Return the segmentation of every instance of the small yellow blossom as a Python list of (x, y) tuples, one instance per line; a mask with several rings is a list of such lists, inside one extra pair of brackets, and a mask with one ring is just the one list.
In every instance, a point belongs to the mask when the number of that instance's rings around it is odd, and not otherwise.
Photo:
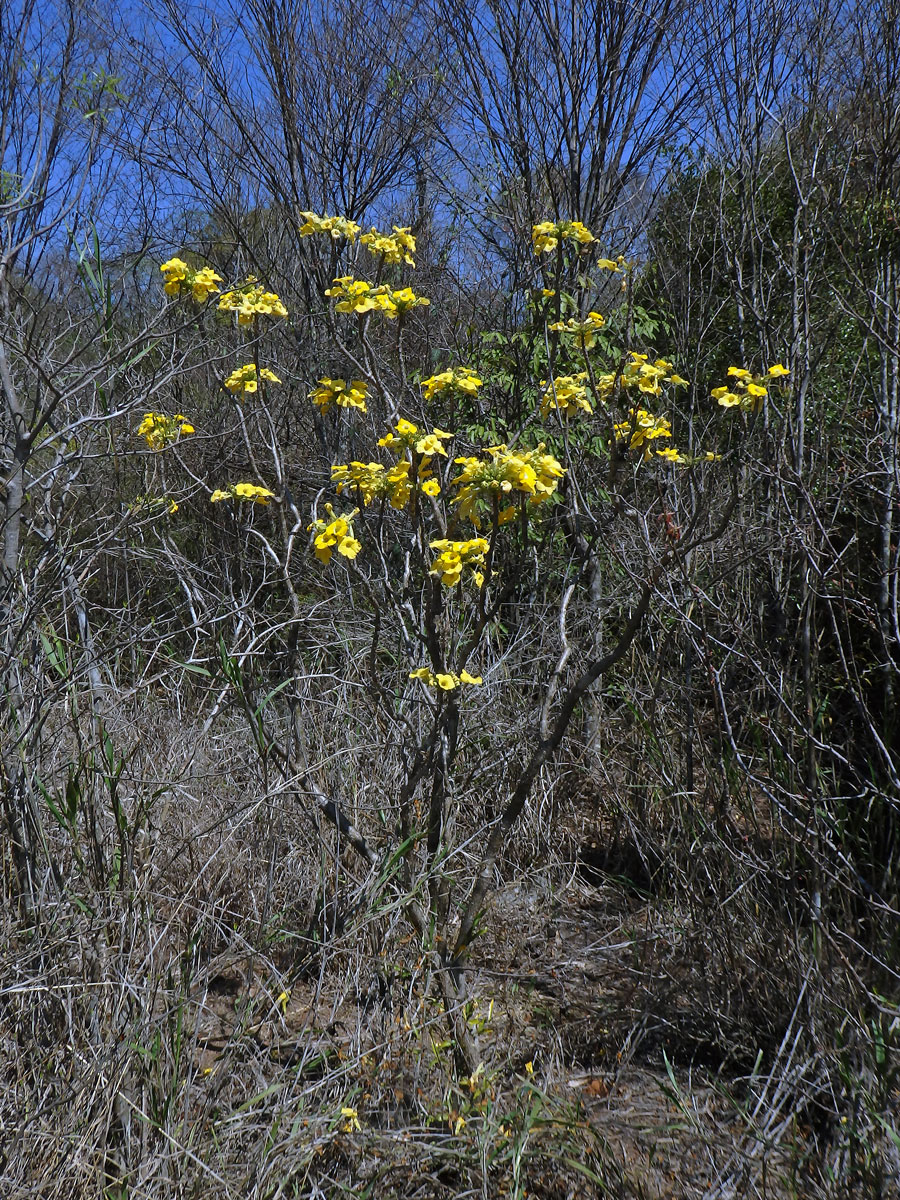
[(223, 386), (231, 392), (236, 393), (252, 394), (257, 392), (260, 379), (273, 383), (280, 383), (281, 381), (272, 371), (266, 368), (260, 368), (258, 376), (256, 365), (251, 363), (236, 369), (225, 380)]
[(148, 446), (152, 450), (157, 451), (177, 441), (180, 437), (194, 433), (195, 429), (181, 413), (171, 417), (155, 412), (145, 413), (143, 420), (137, 430), (137, 435), (145, 438)]
[(648, 461), (651, 456), (651, 441), (660, 438), (671, 438), (672, 434), (670, 422), (665, 417), (658, 417), (642, 408), (636, 409), (630, 408), (627, 420), (613, 426), (616, 439), (628, 439), (628, 448), (635, 450), (642, 449), (644, 461)]
[(400, 454), (405, 450), (414, 450), (416, 454), (428, 459), (436, 455), (447, 456), (447, 450), (442, 443), (454, 437), (453, 433), (434, 428), (430, 434), (421, 430), (414, 424), (404, 418), (400, 418), (392, 431), (390, 431), (379, 440), (379, 446), (390, 449)]
[(744, 367), (732, 366), (728, 368), (727, 375), (733, 382), (729, 385), (712, 389), (711, 394), (722, 407), (730, 408), (739, 407), (745, 411), (753, 413), (759, 410), (768, 395), (768, 385), (775, 384), (790, 374), (781, 363), (774, 365), (761, 374), (754, 373)]
[(559, 332), (572, 337), (576, 345), (583, 350), (591, 350), (596, 343), (596, 334), (605, 325), (605, 320), (602, 315), (591, 310), (583, 320), (572, 318), (565, 321), (554, 322), (548, 327), (553, 331)]
[(165, 278), (164, 291), (167, 295), (176, 296), (185, 291), (189, 291), (194, 301), (199, 304), (203, 303), (211, 296), (219, 292), (218, 284), (223, 278), (208, 267), (194, 270), (180, 258), (175, 257), (160, 265), (160, 269)]
[(378, 498), (386, 498), (394, 509), (402, 510), (408, 502), (411, 494), (409, 475), (411, 463), (404, 459), (388, 469), (378, 462), (363, 463), (358, 461), (345, 465), (332, 466), (332, 480), (339, 495), (346, 489), (356, 489), (365, 507)]
[(657, 456), (668, 462), (679, 464), (684, 464), (689, 460), (674, 447), (668, 447), (655, 452)]
[[(485, 448), (486, 458), (460, 457), (454, 461), (463, 468), (450, 485), (460, 488), (453, 502), (458, 508), (460, 516), (479, 527), (479, 509), (486, 507), (492, 508), (499, 499), (505, 499), (515, 492), (523, 494), (532, 506), (547, 502), (556, 491), (558, 480), (565, 474), (565, 470), (553, 455), (546, 453), (542, 442), (535, 450), (509, 451), (506, 445)], [(511, 520), (516, 513), (504, 505), (503, 520)]]
[(436, 687), (445, 691), (453, 690), (464, 684), (479, 686), (483, 683), (482, 677), (472, 675), (464, 669), (458, 675), (452, 672), (440, 673), (433, 673), (425, 666), (409, 673), (409, 678), (419, 680), (431, 687)]
[(549, 253), (555, 249), (559, 243), (568, 241), (577, 244), (579, 247), (593, 243), (596, 239), (580, 221), (563, 221), (559, 222), (545, 221), (533, 226), (532, 235), (533, 245), (535, 254)]
[(549, 382), (545, 380), (541, 381), (541, 386), (545, 389), (541, 402), (541, 416), (545, 420), (550, 412), (556, 410), (569, 417), (581, 412), (591, 415), (593, 410), (588, 398), (588, 390), (586, 384), (588, 372), (580, 372), (573, 376), (559, 376)]
[(450, 389), (469, 395), (476, 395), (479, 389), (483, 384), (483, 380), (468, 366), (448, 369), (422, 381), (421, 386), (425, 395), (425, 399), (429, 401), (438, 393)]
[(402, 317), (414, 307), (430, 305), (430, 299), (416, 296), (409, 287), (393, 291), (385, 284), (375, 285), (363, 280), (356, 280), (351, 276), (337, 277), (332, 287), (326, 290), (325, 294), (336, 300), (335, 311), (360, 315), (375, 311), (383, 312), (390, 319)]
[(416, 295), (411, 288), (407, 287), (397, 290), (388, 290), (383, 303), (381, 307), (388, 318), (393, 319), (398, 317), (403, 318), (408, 312), (417, 307), (430, 305), (430, 299)]
[(345, 1119), (344, 1132), (349, 1133), (360, 1130), (361, 1126), (358, 1117), (357, 1109), (347, 1106), (341, 1108), (341, 1117)]
[(234, 488), (234, 494), (237, 499), (242, 500), (247, 500), (264, 505), (268, 505), (269, 501), (274, 497), (275, 493), (268, 489), (249, 483), (237, 483)]
[(375, 286), (365, 281), (354, 279), (350, 276), (334, 278), (333, 286), (325, 291), (325, 295), (336, 299), (335, 310), (342, 313), (354, 313), (362, 315), (368, 312), (384, 308), (387, 289), (384, 285)]
[(326, 503), (325, 508), (329, 520), (316, 519), (307, 529), (314, 533), (314, 553), (317, 559), (325, 565), (330, 563), (333, 551), (337, 549), (338, 553), (349, 559), (355, 559), (361, 548), (361, 543), (353, 537), (352, 518), (360, 511), (356, 509), (340, 517), (336, 516), (331, 505)]
[(368, 392), (368, 384), (362, 380), (352, 380), (323, 378), (318, 381), (318, 385), (310, 394), (311, 401), (324, 413), (333, 405), (342, 408), (353, 408), (366, 413), (366, 399)]
[(441, 492), (441, 488), (439, 482), (433, 478), (428, 478), (420, 486), (423, 493), (431, 497), (437, 497)]
[(371, 253), (382, 256), (385, 262), (389, 264), (397, 264), (404, 262), (413, 268), (415, 264), (412, 255), (416, 248), (415, 238), (410, 232), (410, 227), (401, 227), (393, 226), (393, 234), (386, 235), (380, 234), (373, 228), (369, 233), (362, 235), (360, 243), (367, 246)]
[(335, 242), (343, 237), (348, 241), (353, 242), (360, 230), (360, 226), (348, 218), (341, 216), (320, 216), (313, 212), (303, 210), (300, 215), (305, 219), (299, 230), (300, 236), (304, 237), (319, 233), (327, 233)]
[(488, 541), (483, 538), (475, 538), (465, 541), (456, 541), (441, 539), (431, 542), (429, 547), (440, 552), (428, 573), (438, 576), (442, 584), (449, 587), (459, 583), (464, 571), (480, 588), (484, 581), (483, 571), (484, 559), (489, 547)]
[(242, 482), (235, 485), (231, 485), (226, 489), (217, 489), (210, 495), (210, 502), (215, 503), (232, 499), (251, 502), (266, 506), (275, 495), (271, 490), (254, 484)]
[(249, 326), (253, 324), (257, 316), (287, 317), (287, 310), (277, 294), (268, 291), (257, 285), (252, 277), (238, 287), (221, 295), (218, 305), (218, 312), (236, 312), (239, 326)]

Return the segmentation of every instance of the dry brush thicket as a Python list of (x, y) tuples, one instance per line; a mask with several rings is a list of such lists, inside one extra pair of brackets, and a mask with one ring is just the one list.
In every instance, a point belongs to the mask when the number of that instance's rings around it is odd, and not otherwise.
[[(871, 4), (653, 1), (641, 11), (604, 0), (445, 0), (136, 7), (124, 16), (73, 0), (19, 0), (0, 9), (0, 828), (0, 1196), (9, 1197), (571, 1196), (891, 1198), (900, 1188), (898, 560), (900, 485), (900, 10), (894, 0)], [(336, 495), (331, 467), (360, 460), (400, 470), (371, 505), (360, 487)], [(510, 489), (474, 491), (482, 526), (459, 519), (461, 482), (494, 462)], [(218, 303), (250, 277), (271, 294), (242, 325)], [(375, 254), (342, 224), (314, 232), (321, 215), (408, 234)], [(365, 381), (367, 409), (312, 403), (336, 379)], [(366, 312), (328, 289), (350, 275), (380, 288)], [(466, 567), (428, 546), (465, 538)], [(243, 366), (258, 387), (223, 386)]]

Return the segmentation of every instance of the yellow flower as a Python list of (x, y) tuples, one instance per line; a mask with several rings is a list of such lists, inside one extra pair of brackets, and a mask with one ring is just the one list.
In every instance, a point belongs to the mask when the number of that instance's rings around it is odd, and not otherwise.
[(588, 398), (588, 390), (585, 383), (588, 377), (587, 372), (581, 372), (573, 376), (559, 376), (550, 382), (542, 381), (541, 386), (545, 388), (541, 403), (541, 416), (545, 419), (552, 410), (558, 411), (567, 417), (576, 415), (580, 411), (591, 415), (593, 410)]
[(318, 519), (307, 528), (314, 533), (314, 553), (318, 560), (325, 565), (329, 565), (334, 548), (347, 559), (355, 559), (361, 548), (361, 543), (353, 537), (352, 518), (360, 511), (356, 508), (350, 513), (340, 517), (335, 516), (333, 508), (329, 503), (324, 506), (329, 520)]
[(548, 327), (552, 330), (573, 337), (575, 344), (585, 351), (593, 348), (596, 342), (596, 335), (605, 323), (603, 315), (591, 310), (583, 320), (572, 318), (565, 321), (554, 322)]
[(151, 450), (157, 451), (177, 441), (180, 437), (194, 433), (195, 429), (182, 414), (171, 417), (155, 412), (145, 413), (143, 420), (137, 430), (137, 435), (145, 438), (148, 446)]
[(361, 280), (354, 280), (352, 276), (334, 278), (333, 286), (325, 291), (325, 295), (336, 298), (335, 311), (343, 313), (354, 313), (361, 315), (374, 310), (384, 309), (387, 299), (387, 288), (383, 285), (376, 286)]
[(385, 262), (389, 264), (397, 264), (404, 262), (414, 268), (415, 263), (411, 256), (416, 250), (415, 237), (410, 234), (409, 227), (401, 227), (393, 226), (393, 235), (380, 235), (374, 228), (360, 238), (360, 242), (365, 245), (374, 254), (383, 256)]
[(672, 438), (671, 427), (666, 417), (658, 417), (642, 408), (637, 409), (631, 408), (626, 421), (614, 425), (615, 438), (628, 438), (628, 449), (642, 449), (644, 462), (651, 458), (651, 441), (660, 438)]
[(407, 287), (394, 291), (388, 290), (385, 295), (381, 307), (387, 317), (391, 319), (404, 316), (415, 307), (430, 305), (430, 300), (416, 295), (411, 288)]
[(431, 687), (436, 687), (445, 691), (454, 690), (462, 684), (475, 685), (481, 685), (483, 681), (480, 676), (475, 676), (464, 670), (457, 674), (450, 672), (433, 673), (425, 666), (409, 673), (409, 679), (417, 679)]
[(287, 310), (277, 294), (265, 290), (250, 278), (237, 288), (222, 294), (218, 304), (218, 311), (227, 312), (236, 312), (239, 326), (248, 326), (253, 324), (257, 316), (287, 317)]
[(231, 493), (228, 491), (220, 489), (215, 489), (210, 497), (210, 502), (215, 503), (231, 499)]
[(201, 304), (220, 291), (216, 283), (222, 282), (222, 277), (208, 268), (202, 268), (195, 273), (190, 281), (192, 297), (196, 303)]
[(188, 278), (189, 267), (181, 258), (174, 257), (161, 265), (160, 270), (165, 275), (164, 292), (168, 295), (173, 296), (179, 294), (182, 282)]
[(301, 215), (305, 220), (299, 231), (300, 236), (309, 236), (316, 233), (328, 233), (333, 240), (338, 240), (343, 237), (350, 242), (354, 241), (361, 228), (358, 224), (343, 216), (320, 216), (310, 211), (302, 211)]
[(275, 493), (263, 487), (248, 483), (239, 483), (234, 486), (234, 494), (237, 499), (242, 500), (247, 500), (264, 505), (268, 505), (270, 499), (274, 497)]
[(332, 480), (339, 495), (346, 488), (357, 489), (364, 506), (370, 505), (375, 498), (386, 497), (393, 508), (400, 510), (408, 503), (411, 493), (409, 478), (410, 462), (403, 460), (387, 470), (382, 464), (375, 462), (366, 463), (354, 462), (348, 465), (336, 465), (332, 467)]
[(260, 368), (258, 378), (255, 364), (251, 363), (236, 369), (224, 382), (223, 386), (232, 392), (250, 394), (257, 392), (259, 379), (274, 383), (281, 383), (280, 379), (270, 370), (266, 368)]
[(349, 1133), (360, 1130), (361, 1126), (358, 1117), (358, 1113), (356, 1109), (348, 1106), (341, 1108), (341, 1116), (345, 1119), (344, 1132)]
[(431, 497), (437, 497), (441, 492), (441, 488), (439, 483), (435, 478), (429, 478), (421, 484), (421, 491), (425, 494)]
[(368, 391), (367, 382), (360, 380), (351, 380), (323, 378), (318, 381), (318, 386), (310, 394), (310, 399), (324, 413), (333, 405), (343, 408), (354, 408), (366, 413), (366, 399)]
[(731, 386), (713, 388), (711, 394), (721, 406), (730, 408), (737, 407), (752, 413), (759, 410), (768, 394), (768, 385), (775, 384), (790, 373), (782, 364), (776, 364), (760, 375), (742, 367), (730, 366), (726, 374), (734, 381)]
[(555, 223), (551, 221), (545, 221), (533, 226), (532, 235), (533, 245), (535, 254), (548, 253), (553, 251), (560, 242), (570, 241), (575, 243), (579, 246), (588, 245), (596, 240), (587, 228), (579, 221), (563, 221)]
[(161, 265), (160, 270), (165, 275), (164, 291), (167, 295), (174, 296), (178, 295), (184, 290), (189, 290), (195, 302), (201, 305), (211, 296), (219, 292), (217, 284), (223, 278), (208, 267), (194, 270), (180, 258), (174, 257)]
[(688, 461), (685, 456), (678, 451), (675, 447), (669, 447), (655, 452), (657, 456), (669, 462), (683, 464)]
[[(538, 505), (549, 500), (556, 491), (558, 479), (563, 477), (565, 470), (553, 455), (545, 453), (543, 442), (534, 450), (509, 451), (505, 445), (485, 448), (486, 459), (463, 457), (454, 460), (462, 467), (461, 473), (450, 483), (460, 489), (453, 502), (457, 505), (460, 516), (479, 526), (479, 509), (494, 505), (495, 499), (505, 498), (515, 491), (524, 494), (531, 505)], [(513, 519), (515, 512), (504, 506), (504, 521)]]
[(471, 369), (467, 367), (450, 368), (421, 382), (421, 386), (425, 395), (425, 399), (430, 401), (434, 395), (447, 389), (452, 389), (468, 395), (476, 395), (483, 382), (479, 376)]
[(160, 497), (144, 496), (139, 495), (135, 499), (128, 507), (133, 511), (139, 511), (145, 508), (164, 508), (168, 515), (173, 515), (179, 510), (179, 505), (173, 498), (165, 496)]
[(465, 541), (454, 541), (446, 539), (440, 539), (430, 543), (430, 548), (439, 552), (430, 570), (430, 574), (438, 576), (442, 584), (449, 587), (459, 583), (464, 571), (480, 588), (484, 579), (482, 569), (489, 544), (485, 538), (476, 538)]
[(436, 455), (447, 456), (447, 450), (442, 443), (454, 437), (453, 433), (434, 428), (431, 434), (426, 434), (410, 421), (400, 418), (395, 426), (394, 431), (390, 431), (379, 440), (379, 446), (388, 448), (400, 454), (405, 450), (412, 450), (427, 460)]

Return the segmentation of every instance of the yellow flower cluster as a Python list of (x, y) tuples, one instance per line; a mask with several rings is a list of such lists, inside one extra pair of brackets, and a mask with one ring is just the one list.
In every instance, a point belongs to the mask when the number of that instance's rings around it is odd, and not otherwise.
[(217, 307), (219, 311), (233, 311), (237, 313), (239, 326), (252, 325), (257, 316), (287, 317), (288, 313), (283, 303), (275, 293), (266, 291), (255, 283), (255, 277), (249, 277), (240, 287), (222, 294)]
[(447, 456), (447, 451), (442, 442), (452, 438), (455, 434), (435, 428), (432, 433), (428, 434), (406, 419), (400, 418), (393, 430), (379, 440), (379, 446), (390, 449), (399, 454), (406, 450), (410, 450), (427, 459), (437, 455)]
[(247, 501), (266, 506), (275, 495), (271, 490), (251, 483), (240, 483), (230, 486), (226, 489), (216, 489), (210, 497), (210, 503), (216, 503), (226, 500), (235, 499), (241, 501)]
[(589, 350), (593, 348), (596, 342), (596, 335), (605, 323), (603, 315), (591, 310), (583, 320), (572, 318), (565, 321), (558, 321), (553, 323), (548, 327), (552, 330), (572, 337), (576, 345), (583, 350)]
[(430, 401), (434, 395), (445, 390), (450, 389), (472, 396), (477, 394), (479, 388), (483, 385), (483, 380), (469, 367), (459, 367), (446, 370), (422, 381), (421, 386), (425, 395), (425, 399)]
[(617, 439), (628, 439), (628, 448), (635, 450), (642, 449), (644, 461), (650, 460), (652, 447), (651, 442), (659, 438), (672, 438), (670, 421), (663, 417), (658, 417), (642, 408), (637, 409), (629, 408), (628, 420), (614, 425), (614, 434)]
[(543, 380), (541, 386), (545, 388), (541, 402), (541, 415), (545, 420), (551, 411), (556, 410), (569, 417), (581, 412), (591, 415), (593, 410), (588, 398), (588, 390), (586, 383), (588, 372), (580, 372), (572, 376), (559, 376), (549, 382)]
[(371, 504), (373, 500), (385, 497), (393, 508), (402, 510), (410, 500), (411, 488), (409, 476), (411, 467), (409, 460), (402, 460), (390, 468), (385, 468), (383, 464), (375, 462), (365, 463), (355, 461), (347, 465), (336, 465), (332, 467), (332, 481), (336, 486), (337, 493), (341, 494), (345, 488), (357, 490), (364, 506)]
[(445, 538), (430, 542), (430, 548), (439, 552), (430, 570), (430, 574), (438, 576), (442, 584), (449, 587), (456, 585), (465, 571), (479, 588), (484, 582), (483, 568), (485, 556), (490, 545), (485, 538), (475, 538), (465, 541), (452, 541)]
[(360, 226), (348, 218), (341, 216), (320, 216), (313, 212), (303, 210), (300, 215), (304, 218), (304, 223), (299, 230), (299, 234), (303, 237), (312, 235), (316, 233), (328, 233), (332, 239), (336, 241), (343, 237), (348, 241), (353, 242), (360, 230)]
[(342, 313), (355, 313), (360, 316), (372, 311), (382, 311), (388, 318), (393, 319), (403, 316), (415, 307), (430, 305), (429, 299), (415, 295), (411, 288), (392, 290), (386, 285), (374, 285), (362, 280), (354, 280), (351, 275), (334, 279), (334, 286), (326, 290), (325, 294), (336, 299), (335, 310)]
[(317, 559), (325, 565), (330, 563), (333, 552), (336, 548), (339, 554), (349, 559), (355, 559), (361, 548), (361, 543), (354, 537), (351, 521), (359, 510), (355, 509), (351, 512), (340, 517), (336, 516), (331, 505), (326, 503), (325, 507), (329, 520), (318, 519), (307, 528), (314, 533), (314, 552)]
[(323, 378), (318, 381), (318, 385), (310, 394), (311, 401), (324, 413), (333, 405), (342, 408), (354, 408), (366, 413), (367, 382), (360, 380), (351, 380)]
[(619, 375), (612, 373), (598, 375), (595, 381), (597, 395), (604, 401), (609, 399), (617, 387), (626, 391), (638, 391), (645, 395), (658, 396), (662, 394), (662, 384), (668, 384), (673, 386), (686, 385), (688, 381), (676, 374), (672, 363), (660, 358), (651, 363), (647, 355), (631, 352), (630, 358)]
[(168, 296), (176, 296), (185, 291), (190, 291), (193, 300), (198, 304), (202, 304), (210, 297), (220, 291), (217, 285), (223, 278), (210, 268), (192, 269), (180, 258), (174, 257), (161, 265), (160, 269), (165, 278), (164, 291)]
[(141, 423), (137, 430), (137, 435), (145, 438), (148, 446), (151, 450), (158, 451), (175, 442), (182, 436), (194, 433), (195, 429), (187, 420), (183, 414), (178, 414), (173, 417), (154, 412), (145, 414)]
[(712, 390), (711, 394), (724, 408), (739, 407), (746, 411), (755, 412), (760, 408), (768, 394), (767, 386), (789, 375), (789, 371), (781, 364), (775, 364), (762, 374), (755, 374), (744, 368), (732, 366), (728, 370), (728, 375), (733, 381), (732, 385), (719, 387)]
[(360, 239), (361, 244), (366, 245), (371, 253), (383, 256), (385, 262), (389, 264), (397, 264), (404, 262), (413, 268), (416, 264), (411, 256), (416, 250), (415, 237), (409, 233), (410, 227), (401, 227), (393, 226), (393, 234), (386, 235), (380, 234), (373, 228), (369, 233), (363, 235)]
[(563, 221), (559, 222), (545, 221), (533, 226), (532, 235), (533, 245), (535, 254), (550, 253), (562, 242), (569, 241), (573, 242), (580, 246), (591, 244), (596, 240), (589, 230), (579, 221)]
[(472, 675), (463, 669), (458, 675), (451, 673), (433, 673), (425, 666), (409, 673), (409, 679), (419, 679), (428, 686), (440, 688), (445, 691), (454, 690), (462, 684), (482, 685), (482, 677)]
[(256, 365), (251, 363), (236, 369), (224, 381), (223, 387), (234, 393), (252, 394), (257, 392), (259, 379), (277, 384), (282, 381), (270, 370), (266, 368), (260, 368), (258, 375)]
[[(537, 505), (549, 500), (557, 489), (557, 481), (566, 472), (554, 456), (545, 452), (544, 442), (533, 450), (509, 451), (506, 445), (485, 448), (487, 459), (461, 457), (454, 460), (464, 468), (451, 484), (461, 488), (452, 503), (459, 505), (459, 515), (479, 526), (477, 510), (483, 502), (493, 506), (495, 497), (513, 499), (512, 493), (516, 492), (527, 496), (530, 504)], [(515, 506), (502, 510), (499, 515), (501, 524), (515, 517)]]

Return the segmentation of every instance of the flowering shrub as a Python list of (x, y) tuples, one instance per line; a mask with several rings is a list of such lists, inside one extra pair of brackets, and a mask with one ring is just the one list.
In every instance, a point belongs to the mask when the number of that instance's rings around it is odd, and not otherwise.
[(768, 386), (790, 375), (782, 364), (775, 364), (761, 374), (755, 374), (742, 367), (730, 366), (727, 373), (733, 381), (730, 386), (721, 386), (712, 390), (711, 395), (717, 400), (719, 405), (726, 408), (739, 407), (745, 411), (755, 413), (760, 409), (768, 394)]
[(561, 333), (572, 339), (575, 346), (584, 351), (593, 349), (597, 340), (597, 332), (605, 325), (605, 320), (602, 315), (594, 311), (590, 311), (584, 319), (571, 318), (564, 321), (560, 320), (549, 325), (550, 330)]
[(379, 234), (374, 228), (368, 233), (363, 235), (360, 239), (361, 244), (366, 245), (370, 252), (376, 255), (380, 255), (386, 263), (393, 264), (405, 263), (411, 267), (416, 266), (412, 256), (416, 248), (415, 237), (409, 233), (409, 227), (401, 227), (393, 226), (393, 234), (387, 235)]
[(426, 400), (430, 401), (435, 395), (448, 389), (471, 396), (476, 395), (483, 384), (483, 380), (471, 369), (467, 367), (458, 367), (449, 369), (423, 380), (421, 386)]
[(263, 487), (249, 483), (243, 482), (224, 489), (217, 489), (210, 495), (210, 502), (215, 503), (231, 499), (242, 501), (248, 501), (262, 505), (268, 505), (270, 500), (275, 497), (275, 493)]
[(533, 246), (535, 254), (551, 253), (560, 243), (568, 241), (574, 243), (580, 247), (589, 245), (596, 240), (591, 232), (579, 221), (563, 221), (559, 222), (545, 221), (533, 226), (532, 235)]
[(361, 548), (361, 543), (354, 538), (351, 520), (360, 511), (356, 508), (350, 513), (338, 517), (329, 503), (325, 507), (329, 520), (316, 519), (308, 528), (314, 535), (314, 551), (316, 558), (325, 565), (329, 564), (334, 550), (348, 559), (355, 559)]
[(252, 326), (257, 316), (287, 317), (287, 310), (277, 294), (265, 290), (257, 285), (254, 277), (249, 277), (243, 284), (232, 290), (222, 294), (217, 307), (220, 312), (233, 312), (237, 314), (239, 326)]
[(464, 574), (479, 587), (483, 586), (484, 578), (483, 569), (489, 545), (486, 539), (478, 537), (467, 541), (453, 541), (446, 539), (440, 539), (430, 542), (430, 549), (440, 551), (430, 569), (430, 574), (438, 577), (443, 585), (451, 587), (459, 582)]
[(318, 385), (310, 394), (311, 401), (324, 413), (334, 406), (342, 408), (354, 408), (366, 413), (366, 399), (368, 392), (368, 384), (362, 380), (352, 380), (323, 378), (318, 381)]
[(181, 437), (195, 432), (194, 426), (189, 423), (182, 413), (171, 417), (153, 411), (145, 414), (143, 419), (137, 430), (137, 435), (145, 438), (148, 446), (151, 450), (158, 451), (175, 442)]
[(335, 311), (342, 313), (354, 313), (361, 316), (374, 311), (382, 312), (390, 319), (401, 317), (414, 308), (429, 305), (431, 300), (416, 295), (409, 287), (393, 290), (384, 284), (376, 285), (348, 276), (335, 278), (333, 287), (326, 289), (325, 294), (335, 299)]
[(192, 269), (180, 258), (174, 257), (161, 265), (160, 269), (165, 277), (164, 290), (168, 296), (177, 296), (188, 291), (196, 304), (203, 304), (208, 299), (219, 292), (218, 284), (223, 278), (210, 268)]
[(234, 393), (252, 394), (257, 392), (260, 379), (261, 380), (277, 384), (282, 381), (270, 370), (266, 368), (260, 368), (258, 374), (255, 364), (251, 363), (238, 368), (225, 379), (223, 386), (228, 390)]
[(418, 679), (430, 687), (437, 687), (444, 691), (450, 691), (458, 688), (461, 684), (476, 685), (481, 685), (483, 681), (480, 676), (473, 676), (464, 669), (457, 675), (453, 673), (432, 672), (428, 667), (421, 667), (409, 673), (409, 679)]
[(302, 211), (300, 215), (304, 217), (304, 222), (299, 229), (300, 236), (304, 237), (319, 233), (327, 233), (335, 241), (343, 238), (352, 243), (360, 231), (360, 226), (352, 220), (342, 216), (319, 216), (311, 211)]

